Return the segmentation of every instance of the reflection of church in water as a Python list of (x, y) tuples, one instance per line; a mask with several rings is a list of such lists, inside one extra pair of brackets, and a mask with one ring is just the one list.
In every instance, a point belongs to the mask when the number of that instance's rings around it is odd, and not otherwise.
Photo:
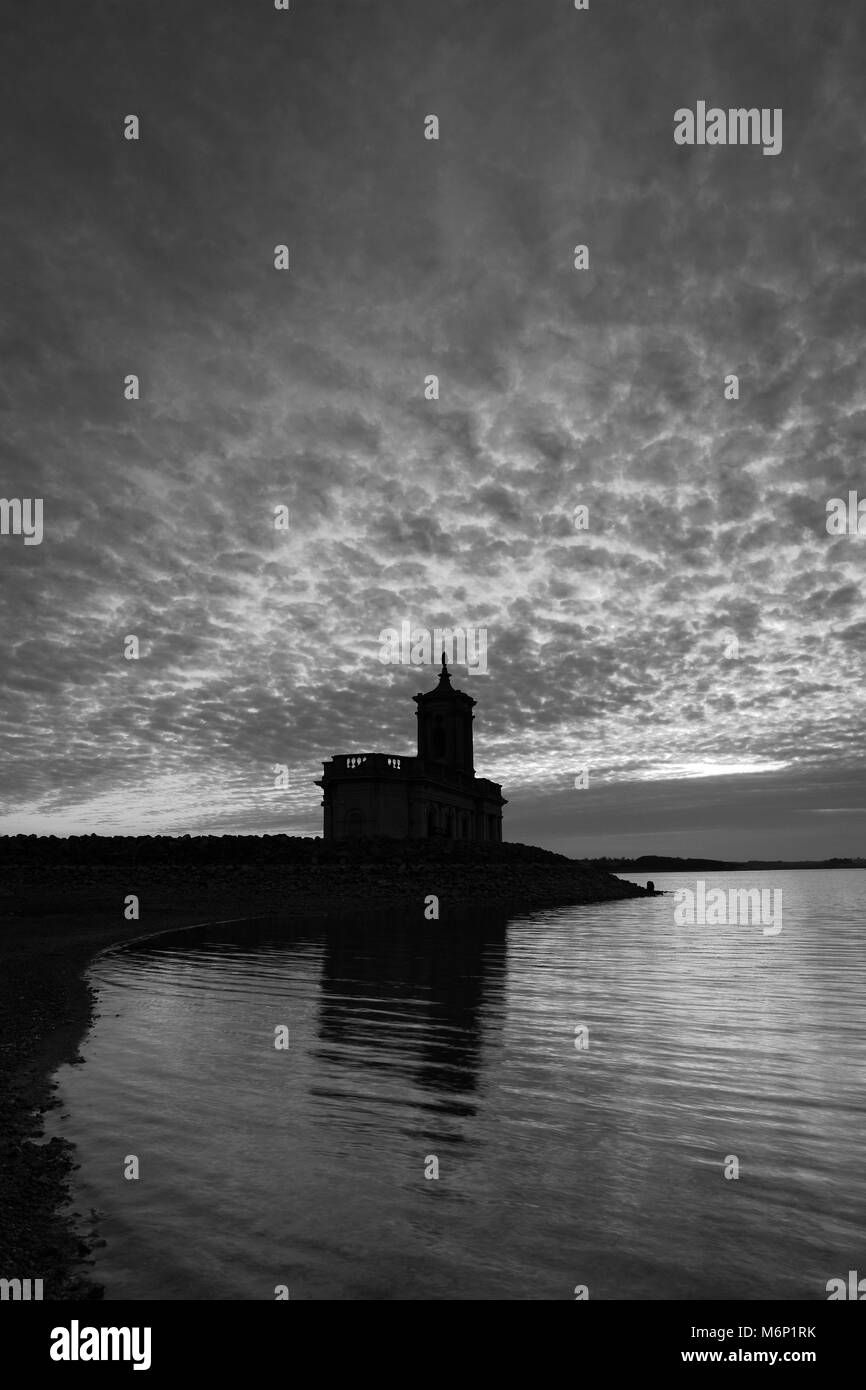
[(500, 784), (474, 776), (472, 729), (474, 698), (452, 687), (444, 653), (437, 688), (413, 697), (417, 706), (418, 752), (414, 758), (377, 753), (335, 755), (323, 768), (323, 778), (315, 783), (323, 789), (324, 839), (372, 837), (414, 838), (441, 837), (477, 841), (501, 841), (503, 799)]

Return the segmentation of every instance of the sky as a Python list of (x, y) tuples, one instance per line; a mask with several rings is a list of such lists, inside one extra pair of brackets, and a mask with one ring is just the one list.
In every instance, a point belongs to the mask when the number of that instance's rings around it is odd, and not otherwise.
[[(476, 697), (475, 770), (504, 785), (504, 837), (579, 855), (656, 853), (789, 858), (863, 855), (866, 811), (864, 536), (827, 533), (827, 501), (865, 495), (866, 10), (860, 1), (593, 0), (585, 12), (563, 0), (293, 1), (287, 13), (262, 0), (73, 5), (47, 0), (7, 16), (0, 60), (4, 196), (0, 204), (0, 497), (44, 499), (43, 541), (0, 535), (0, 833), (321, 833), (320, 765), (335, 752), (415, 752), (414, 695), (435, 685), (436, 667), (381, 663), (384, 629), (462, 627), (487, 633), (487, 672), (454, 666), (454, 684)], [(674, 143), (674, 112), (697, 105), (782, 109), (782, 151)], [(124, 399), (129, 373), (140, 378), (140, 399)], [(123, 138), (127, 115), (139, 117), (139, 139)], [(575, 245), (588, 246), (589, 267), (575, 269)], [(274, 247), (285, 244), (290, 268), (276, 270)]]

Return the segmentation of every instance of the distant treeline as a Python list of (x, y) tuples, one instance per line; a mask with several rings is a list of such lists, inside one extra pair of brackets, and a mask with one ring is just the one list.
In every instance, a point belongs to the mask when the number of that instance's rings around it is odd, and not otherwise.
[(257, 864), (280, 865), (345, 862), (422, 863), (447, 859), (460, 862), (538, 863), (544, 861), (561, 864), (569, 861), (566, 857), (538, 847), (509, 842), (472, 842), (441, 838), (401, 840), (387, 838), (327, 841), (320, 838), (283, 835), (193, 836), (103, 836), (93, 835), (63, 837), (26, 835), (0, 837), (0, 865), (142, 865)]
[(866, 859), (836, 858), (818, 861), (779, 861), (761, 860), (739, 861), (723, 861), (701, 858), (682, 858), (647, 855), (634, 859), (623, 859), (615, 857), (584, 859), (576, 861), (585, 867), (602, 869), (612, 872), (686, 872), (701, 871), (718, 872), (744, 870), (777, 869), (845, 868), (866, 867)]

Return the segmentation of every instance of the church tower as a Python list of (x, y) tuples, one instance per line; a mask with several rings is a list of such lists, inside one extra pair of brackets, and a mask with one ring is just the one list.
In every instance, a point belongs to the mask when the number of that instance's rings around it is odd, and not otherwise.
[(472, 710), (477, 701), (466, 694), (452, 688), (444, 651), (442, 657), (442, 668), (436, 688), (426, 693), (421, 693), (412, 698), (417, 706), (416, 717), (418, 721), (418, 757), (429, 765), (441, 764), (474, 776)]

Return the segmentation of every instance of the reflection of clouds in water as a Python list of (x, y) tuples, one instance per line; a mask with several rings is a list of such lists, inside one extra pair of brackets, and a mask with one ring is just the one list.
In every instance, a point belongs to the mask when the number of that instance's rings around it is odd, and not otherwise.
[[(854, 1248), (866, 1209), (861, 1153), (863, 1041), (860, 873), (783, 873), (787, 930), (775, 942), (754, 931), (673, 931), (671, 896), (533, 914), (481, 932), (368, 919), (354, 928), (303, 923), (187, 933), (103, 958), (98, 971), (102, 1013), (84, 1046), (87, 1066), (67, 1068), (61, 1082), (69, 1135), (79, 1148), (75, 1202), (99, 1207), (107, 1246), (96, 1252), (96, 1274), (112, 1297), (271, 1297), (275, 1282), (288, 1283), (295, 1297), (568, 1297), (578, 1277), (596, 1297), (822, 1297), (840, 1248)], [(721, 1175), (726, 1154), (740, 1155), (748, 1182), (741, 1201)], [(143, 1182), (118, 1181), (116, 1154), (138, 1153)], [(290, 1027), (290, 1049), (274, 1048), (274, 1024)], [(671, 891), (689, 877), (657, 874), (657, 887)], [(707, 882), (739, 887), (749, 876), (721, 874)], [(575, 1050), (575, 1024), (589, 1027), (589, 1047)], [(423, 1176), (430, 1154), (439, 1159), (438, 1181)]]

